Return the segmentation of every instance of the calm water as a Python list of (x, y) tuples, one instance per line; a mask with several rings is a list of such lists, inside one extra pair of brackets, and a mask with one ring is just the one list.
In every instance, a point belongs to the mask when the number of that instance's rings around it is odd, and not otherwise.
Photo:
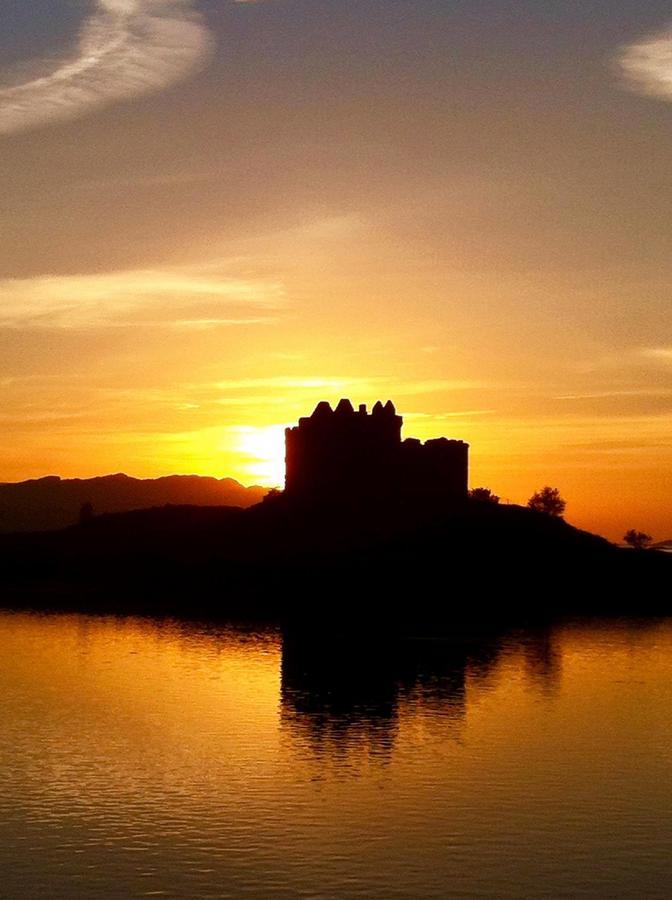
[(672, 895), (672, 623), (581, 622), (464, 644), (437, 642), (379, 651), (368, 661), (356, 649), (312, 644), (269, 631), (63, 615), (0, 614), (0, 658), (0, 896), (62, 898), (159, 896), (200, 897), (631, 897)]

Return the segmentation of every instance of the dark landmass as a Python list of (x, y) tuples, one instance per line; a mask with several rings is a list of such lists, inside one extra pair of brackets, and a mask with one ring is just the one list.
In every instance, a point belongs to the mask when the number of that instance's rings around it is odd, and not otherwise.
[(652, 545), (650, 549), (668, 552), (672, 553), (672, 539), (658, 542)]
[(217, 479), (210, 477), (176, 475), (153, 479), (135, 479), (122, 473), (89, 479), (63, 479), (53, 476), (16, 483), (0, 483), (0, 533), (38, 531), (65, 528), (78, 522), (84, 504), (90, 504), (95, 514), (124, 512), (169, 504), (203, 506), (229, 506), (248, 507), (260, 502), (267, 491), (261, 487), (244, 487), (232, 478)]
[(198, 616), (258, 615), (323, 628), (379, 626), (424, 633), (460, 622), (504, 623), (526, 616), (620, 613), (630, 615), (668, 614), (672, 556), (662, 552), (625, 550), (558, 519), (517, 506), (503, 506), (467, 500), (444, 507), (406, 504), (357, 505), (352, 503), (312, 506), (278, 495), (250, 508), (174, 506), (100, 516), (58, 532), (0, 535), (0, 586), (9, 604), (62, 608), (80, 605), (98, 609)]

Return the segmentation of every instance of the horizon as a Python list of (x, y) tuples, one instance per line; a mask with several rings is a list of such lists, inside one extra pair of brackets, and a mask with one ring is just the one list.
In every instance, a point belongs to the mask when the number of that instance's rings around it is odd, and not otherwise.
[(521, 505), (544, 484), (556, 485), (566, 499), (568, 522), (615, 540), (634, 527), (665, 541), (672, 535), (672, 339), (669, 139), (672, 133), (669, 8), (659, 0), (563, 6), (548, 0), (438, 0), (337, 3), (333, 0), (133, 0), (9, 2), (0, 43), (0, 145), (3, 151), (0, 265), (0, 384), (3, 400), (0, 481), (12, 483), (50, 474), (86, 478), (122, 471), (143, 479), (187, 472), (277, 487), (285, 429), (322, 399), (392, 397), (404, 417), (404, 436), (460, 438), (471, 445), (471, 482)]
[[(296, 421), (286, 425), (275, 425), (265, 429), (241, 428), (241, 433), (252, 438), (246, 449), (251, 461), (251, 468), (260, 475), (255, 482), (252, 472), (247, 477), (224, 473), (218, 474), (194, 471), (168, 471), (151, 474), (138, 474), (128, 469), (83, 475), (48, 472), (12, 481), (0, 480), (4, 484), (13, 484), (53, 477), (63, 480), (84, 480), (120, 476), (141, 480), (150, 480), (175, 477), (213, 478), (220, 481), (230, 479), (246, 489), (261, 488), (268, 490), (277, 489), (283, 490), (285, 477), (285, 428), (298, 424), (299, 416)], [(470, 449), (470, 469), (469, 488), (488, 487), (499, 496), (502, 504), (525, 506), (532, 493), (547, 484), (552, 484), (552, 479), (540, 480), (527, 497), (516, 499), (500, 495), (496, 485), (476, 482), (473, 477), (474, 461), (477, 457), (472, 445)], [(564, 518), (572, 525), (603, 536), (618, 543), (623, 544), (623, 536), (628, 527), (625, 523), (621, 530), (617, 525), (600, 530), (573, 519), (571, 508)], [(430, 440), (437, 437), (447, 437), (461, 439), (458, 435), (445, 435), (431, 434), (421, 440)], [(653, 542), (664, 542), (670, 539), (663, 534), (653, 534)], [(404, 433), (408, 430), (402, 424), (402, 439), (418, 436)], [(325, 401), (334, 409), (339, 401)], [(266, 436), (266, 440), (259, 440), (259, 430)], [(314, 407), (304, 413), (309, 416), (313, 411)], [(358, 403), (353, 402), (353, 406), (358, 407)], [(397, 411), (404, 419), (404, 414)], [(241, 442), (241, 449), (246, 445)], [(561, 494), (567, 498), (561, 489)], [(571, 507), (571, 498), (568, 503)]]

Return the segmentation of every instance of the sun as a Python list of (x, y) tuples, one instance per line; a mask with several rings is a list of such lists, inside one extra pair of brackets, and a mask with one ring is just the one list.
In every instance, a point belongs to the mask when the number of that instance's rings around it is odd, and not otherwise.
[(238, 429), (239, 438), (237, 442), (236, 451), (241, 457), (241, 467), (247, 476), (246, 480), (251, 479), (257, 484), (270, 487), (280, 487), (284, 484), (285, 470), (285, 425), (272, 425), (270, 426), (243, 426)]

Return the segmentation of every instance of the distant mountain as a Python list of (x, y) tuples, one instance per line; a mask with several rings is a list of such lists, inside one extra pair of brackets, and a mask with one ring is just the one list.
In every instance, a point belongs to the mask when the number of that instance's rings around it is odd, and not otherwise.
[(48, 530), (63, 528), (78, 522), (83, 505), (91, 504), (94, 514), (125, 512), (139, 509), (170, 505), (249, 507), (260, 502), (268, 491), (260, 486), (245, 487), (234, 479), (178, 475), (168, 476), (155, 479), (136, 479), (122, 473), (90, 479), (63, 479), (53, 476), (16, 483), (0, 483), (0, 533)]
[(651, 549), (653, 549), (672, 553), (672, 539), (664, 540), (665, 541), (658, 542), (652, 545)]

